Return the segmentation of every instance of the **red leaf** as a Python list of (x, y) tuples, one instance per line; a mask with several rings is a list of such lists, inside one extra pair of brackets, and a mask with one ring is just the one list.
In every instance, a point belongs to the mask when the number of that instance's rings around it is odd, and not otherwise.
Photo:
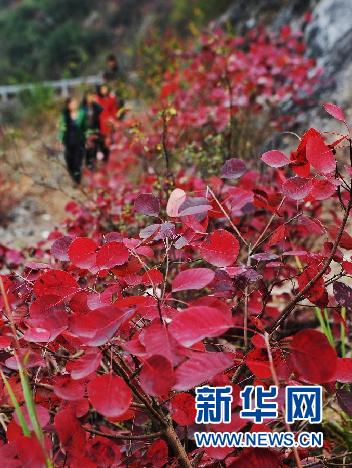
[(349, 275), (352, 275), (352, 262), (344, 261), (343, 260), (342, 265), (343, 267), (345, 272)]
[(246, 358), (246, 363), (248, 367), (255, 376), (260, 379), (266, 379), (271, 377), (272, 375), (270, 364), (268, 361), (250, 359)]
[[(27, 341), (31, 341), (33, 343), (46, 343), (53, 340), (53, 337), (51, 337), (50, 332), (44, 328), (38, 327), (32, 327), (25, 331), (23, 335), (23, 339)], [(54, 336), (54, 340), (56, 338), (55, 334)]]
[(108, 269), (125, 264), (128, 260), (129, 256), (129, 251), (122, 242), (118, 242), (114, 241), (103, 245), (98, 252), (96, 258), (96, 262), (99, 269)]
[(161, 354), (167, 358), (171, 362), (175, 365), (179, 362), (180, 358), (178, 355), (178, 350), (179, 346), (175, 339), (170, 335), (169, 329), (162, 325), (158, 322), (153, 322), (149, 327), (144, 328), (139, 338), (141, 344), (143, 344), (145, 348), (145, 352), (148, 357), (150, 357), (157, 354)]
[(285, 225), (281, 225), (276, 229), (275, 230), (270, 237), (267, 243), (268, 248), (269, 247), (274, 245), (277, 244), (285, 239), (286, 235), (286, 229)]
[(159, 214), (160, 208), (160, 203), (158, 199), (154, 195), (150, 194), (139, 194), (136, 199), (134, 204), (134, 208), (136, 212), (140, 213), (145, 215), (156, 216)]
[(213, 307), (201, 306), (194, 306), (177, 313), (169, 327), (170, 334), (181, 344), (187, 347), (191, 346), (206, 337), (213, 337), (221, 335), (229, 329), (232, 325), (232, 318), (230, 313), (225, 313), (221, 310)]
[(154, 269), (149, 270), (144, 273), (141, 280), (143, 285), (150, 286), (156, 286), (162, 283), (164, 278), (162, 273), (158, 270), (154, 268)]
[(214, 271), (207, 268), (195, 268), (187, 270), (181, 271), (172, 282), (172, 291), (174, 292), (193, 289), (198, 290), (203, 288), (213, 281), (215, 275)]
[(146, 239), (152, 237), (156, 240), (165, 239), (171, 237), (173, 237), (175, 233), (175, 226), (173, 223), (165, 222), (161, 224), (153, 224), (149, 226), (148, 226), (140, 231), (139, 236), (142, 239)]
[(30, 307), (30, 318), (26, 320), (26, 325), (30, 327), (24, 334), (24, 338), (26, 341), (39, 342), (49, 342), (55, 340), (60, 333), (67, 329), (68, 325), (68, 316), (65, 307), (65, 305), (60, 297), (55, 295), (44, 295), (33, 301)]
[[(342, 237), (339, 246), (347, 250), (352, 250), (352, 237), (345, 231), (343, 231)], [(337, 227), (333, 226), (328, 229), (330, 236), (335, 240), (339, 230)]]
[(68, 251), (69, 247), (74, 239), (72, 237), (68, 236), (63, 236), (55, 240), (51, 247), (51, 253), (57, 260), (64, 261), (69, 261)]
[(338, 106), (332, 103), (325, 103), (323, 106), (327, 113), (328, 113), (333, 117), (338, 120), (345, 122), (346, 122), (346, 118), (342, 109)]
[(179, 213), (179, 209), (180, 207), (184, 202), (186, 198), (186, 194), (184, 190), (176, 188), (171, 193), (167, 203), (166, 212), (168, 216), (173, 217), (177, 217)]
[[(188, 197), (182, 204), (179, 208), (178, 216), (181, 217), (199, 215), (204, 215), (213, 208), (211, 204), (210, 206), (208, 199), (203, 197)], [(199, 220), (203, 219), (201, 217)]]
[(263, 448), (252, 448), (248, 449), (245, 449), (235, 461), (231, 463), (231, 468), (262, 468), (266, 467), (275, 468), (281, 468), (282, 464), (278, 455), (278, 454), (271, 450)]
[[(36, 412), (39, 424), (43, 429), (49, 423), (50, 419), (50, 415), (48, 409), (40, 405), (36, 404)], [(21, 408), (22, 411), (26, 422), (28, 427), (31, 431), (33, 431), (33, 427), (28, 410), (26, 405), (23, 405)], [(14, 420), (15, 420), (18, 425), (19, 423), (16, 413), (14, 413)]]
[(10, 346), (12, 341), (10, 337), (6, 336), (0, 336), (0, 349), (4, 349)]
[(167, 464), (168, 452), (168, 447), (165, 441), (160, 439), (153, 442), (148, 449), (145, 455), (145, 461), (146, 465), (150, 465), (154, 468), (161, 468)]
[(317, 179), (313, 180), (313, 184), (312, 189), (310, 195), (316, 200), (324, 200), (329, 198), (335, 193), (336, 189), (336, 185), (335, 185), (331, 182), (328, 180), (315, 180)]
[(121, 289), (119, 283), (114, 283), (106, 288), (103, 292), (99, 293), (92, 293), (88, 296), (87, 301), (87, 306), (92, 310), (97, 309), (103, 307), (112, 305), (118, 297), (121, 297)]
[(84, 430), (81, 426), (78, 420), (75, 416), (71, 408), (67, 408), (58, 412), (55, 416), (54, 423), (55, 428), (57, 432), (60, 442), (61, 446), (71, 455), (82, 456), (82, 449), (85, 445), (86, 439), (86, 434)]
[(79, 288), (78, 284), (74, 278), (68, 273), (64, 271), (58, 270), (50, 270), (40, 275), (40, 276), (36, 281), (34, 285), (33, 290), (37, 297), (48, 295), (53, 295), (58, 296), (62, 299), (67, 298), (76, 292)]
[(121, 324), (133, 314), (133, 311), (124, 312), (115, 306), (108, 306), (95, 310), (84, 315), (77, 315), (73, 316), (70, 322), (70, 331), (79, 337), (83, 343), (89, 346), (99, 346), (109, 341)]
[(232, 179), (236, 179), (241, 177), (246, 171), (246, 167), (245, 163), (241, 160), (239, 159), (233, 158), (228, 160), (227, 160), (221, 169), (220, 176), (221, 178)]
[[(23, 436), (22, 434), (17, 437), (15, 441), (2, 445), (0, 449), (0, 465), (4, 468), (25, 468), (42, 467), (46, 466), (46, 463), (42, 448), (34, 434), (29, 437)], [(11, 422), (8, 427), (7, 435), (9, 435)]]
[(173, 388), (178, 391), (185, 391), (210, 380), (218, 374), (233, 365), (233, 361), (232, 357), (229, 353), (217, 352), (212, 352), (210, 353), (196, 353), (189, 359), (178, 367), (175, 372), (176, 378), (176, 383)]
[(82, 398), (84, 399), (73, 401), (67, 402), (63, 401), (62, 406), (66, 408), (67, 407), (71, 408), (74, 413), (75, 416), (79, 418), (86, 415), (90, 409), (88, 400), (86, 398)]
[(130, 389), (121, 377), (110, 374), (104, 374), (97, 377), (90, 382), (88, 386), (88, 394), (89, 400), (95, 410), (104, 416), (109, 417), (117, 417), (122, 415), (128, 410), (132, 400), (132, 393)]
[(238, 256), (240, 248), (240, 244), (236, 237), (226, 230), (220, 229), (214, 231), (200, 244), (199, 248), (202, 258), (214, 266), (223, 267), (232, 265), (236, 260)]
[(337, 361), (337, 366), (336, 373), (334, 379), (340, 382), (347, 383), (352, 383), (352, 358), (338, 358)]
[(208, 447), (204, 447), (204, 450), (207, 455), (212, 459), (219, 460), (224, 460), (232, 451), (233, 453), (233, 448), (231, 447), (226, 446), (222, 447), (218, 446), (212, 446)]
[(175, 376), (171, 362), (165, 357), (161, 355), (155, 355), (144, 361), (139, 378), (142, 389), (148, 394), (152, 396), (165, 396), (168, 394), (175, 382)]
[(337, 357), (335, 349), (330, 345), (326, 336), (321, 332), (311, 329), (299, 331), (294, 337), (291, 344), (291, 356), (292, 362), (299, 376), (308, 382), (319, 384), (330, 382), (334, 378), (337, 365)]
[(301, 200), (305, 198), (310, 192), (312, 188), (312, 183), (311, 179), (304, 178), (298, 177), (289, 178), (283, 185), (282, 190), (284, 195), (294, 200)]
[(336, 161), (334, 156), (331, 150), (325, 143), (321, 135), (318, 134), (310, 136), (307, 142), (306, 149), (306, 155), (307, 159), (315, 169), (319, 172), (323, 174), (328, 174), (334, 172), (336, 168)]
[(84, 389), (83, 385), (73, 380), (68, 376), (57, 376), (55, 379), (54, 388), (54, 392), (58, 397), (62, 399), (71, 401), (78, 400), (82, 399), (84, 395)]
[(88, 238), (82, 237), (77, 237), (71, 244), (68, 250), (69, 257), (72, 264), (79, 268), (86, 269), (91, 269), (96, 263), (96, 251), (98, 248), (98, 244), (93, 240)]
[[(81, 459), (74, 463), (72, 468), (77, 468), (82, 465), (86, 468), (106, 468), (111, 467), (115, 468), (122, 465), (121, 460), (121, 450), (119, 446), (113, 443), (108, 439), (102, 436), (95, 436), (87, 442), (85, 449), (85, 459)], [(108, 433), (109, 431), (105, 431)]]
[(102, 358), (101, 352), (97, 349), (90, 349), (85, 352), (85, 354), (77, 360), (71, 361), (66, 365), (67, 369), (70, 373), (73, 380), (79, 380), (84, 378), (88, 376), (97, 370), (100, 365)]
[[(308, 290), (305, 294), (305, 297), (315, 304), (319, 305), (326, 291), (325, 286), (324, 280), (325, 279), (321, 278), (315, 282)], [(317, 267), (313, 266), (308, 266), (302, 273), (298, 278), (299, 289), (303, 290), (310, 281), (317, 275), (319, 271)]]
[(261, 157), (264, 163), (274, 168), (282, 167), (288, 165), (290, 161), (288, 157), (285, 154), (280, 151), (276, 150), (270, 150), (272, 151), (265, 152)]
[[(29, 369), (35, 367), (42, 366), (46, 365), (41, 355), (37, 352), (28, 348), (24, 349), (23, 348), (18, 351), (24, 367)], [(18, 365), (18, 361), (16, 356), (12, 356), (5, 360), (5, 364), (9, 369), (18, 370), (19, 366)]]
[(193, 425), (195, 421), (196, 416), (195, 399), (191, 394), (187, 393), (179, 393), (174, 396), (171, 401), (171, 415), (173, 420), (178, 424), (182, 426)]

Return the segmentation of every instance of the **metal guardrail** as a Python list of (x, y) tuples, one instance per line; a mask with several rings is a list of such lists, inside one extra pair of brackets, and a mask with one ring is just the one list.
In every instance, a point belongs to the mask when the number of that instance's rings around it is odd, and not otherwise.
[(22, 91), (27, 90), (34, 89), (39, 86), (53, 88), (58, 91), (61, 97), (68, 97), (72, 89), (79, 86), (84, 85), (97, 85), (103, 82), (102, 78), (100, 75), (90, 76), (68, 79), (64, 79), (52, 81), (46, 81), (35, 83), (28, 83), (12, 85), (6, 85), (0, 86), (0, 99), (3, 101), (7, 101), (12, 98), (13, 98)]

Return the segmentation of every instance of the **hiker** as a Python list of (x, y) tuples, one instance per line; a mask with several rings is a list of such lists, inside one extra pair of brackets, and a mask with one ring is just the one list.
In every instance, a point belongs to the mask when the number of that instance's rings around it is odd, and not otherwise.
[(117, 57), (113, 54), (109, 54), (106, 58), (106, 68), (103, 75), (104, 84), (108, 85), (113, 91), (116, 97), (116, 103), (119, 110), (119, 119), (122, 119), (124, 115), (123, 109), (125, 105), (123, 85), (125, 81), (125, 77), (121, 67), (118, 62)]
[(104, 144), (108, 151), (105, 151), (103, 160), (107, 163), (109, 156), (108, 146), (111, 144), (111, 138), (113, 131), (114, 125), (117, 115), (118, 108), (117, 108), (115, 95), (111, 92), (109, 87), (105, 84), (103, 84), (98, 87), (98, 91), (96, 101), (102, 110), (99, 116), (100, 130), (103, 140)]
[(109, 149), (105, 144), (104, 137), (100, 131), (100, 116), (104, 109), (98, 103), (96, 93), (89, 91), (85, 93), (81, 106), (86, 116), (86, 125), (87, 129), (86, 138), (86, 165), (88, 169), (93, 170), (95, 167), (98, 152), (102, 152), (104, 160), (107, 160), (109, 155)]
[(86, 115), (84, 110), (78, 106), (78, 101), (73, 97), (66, 98), (66, 101), (60, 119), (60, 139), (65, 148), (64, 155), (68, 171), (71, 177), (76, 184), (80, 184), (82, 172), (82, 165), (85, 155), (86, 119)]

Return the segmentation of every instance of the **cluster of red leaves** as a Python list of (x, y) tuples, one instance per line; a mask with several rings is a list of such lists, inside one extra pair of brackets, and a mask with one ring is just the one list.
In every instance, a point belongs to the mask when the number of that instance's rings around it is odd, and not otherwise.
[[(172, 188), (156, 191), (158, 177), (146, 173), (137, 188), (126, 180), (126, 168), (136, 161), (135, 156), (143, 147), (143, 139), (130, 129), (130, 120), (118, 129), (113, 149), (117, 156), (106, 171), (92, 176), (90, 183), (96, 190), (95, 199), (83, 206), (71, 201), (64, 235), (57, 230), (30, 252), (36, 260), (25, 264), (23, 269), (15, 268), (19, 258), (11, 252), (13, 272), (2, 277), (18, 339), (14, 339), (3, 297), (1, 301), (1, 365), (19, 403), (24, 407), (14, 348), (24, 364), (33, 386), (39, 422), (45, 433), (44, 445), (57, 466), (154, 466), (216, 466), (220, 459), (226, 467), (276, 467), (291, 463), (295, 455), (305, 460), (313, 453), (262, 449), (196, 448), (192, 435), (195, 429), (194, 387), (203, 383), (233, 386), (232, 424), (202, 428), (206, 430), (286, 430), (281, 419), (257, 426), (239, 418), (241, 381), (267, 386), (279, 382), (281, 392), (287, 384), (323, 384), (331, 399), (336, 398), (344, 410), (351, 415), (352, 396), (348, 389), (339, 389), (338, 383), (352, 383), (352, 358), (341, 357), (340, 347), (334, 348), (322, 332), (306, 327), (296, 333), (296, 323), (314, 322), (313, 305), (325, 307), (334, 326), (332, 332), (338, 342), (341, 325), (349, 329), (340, 308), (352, 309), (352, 289), (342, 281), (352, 273), (352, 239), (345, 229), (351, 206), (351, 168), (343, 151), (338, 161), (334, 154), (350, 142), (349, 134), (329, 143), (317, 129), (308, 130), (290, 157), (276, 150), (263, 154), (262, 159), (276, 170), (259, 174), (237, 159), (228, 159), (218, 176), (205, 182), (192, 173), (181, 171), (175, 175)], [(42, 466), (43, 448), (34, 436), (24, 438), (17, 418), (10, 418), (0, 452), (1, 466)], [(263, 39), (252, 45), (259, 57), (255, 67), (266, 69), (262, 63), (272, 59), (270, 75), (283, 57), (282, 48)], [(243, 96), (243, 77), (238, 66), (249, 67), (245, 83), (251, 95), (253, 74), (243, 51), (237, 48), (228, 70)], [(194, 73), (181, 72), (195, 86), (209, 47), (205, 47), (194, 61)], [(281, 100), (288, 88), (264, 80), (260, 96), (278, 92)], [(210, 78), (224, 66), (220, 51), (208, 62)], [(14, 407), (4, 387), (0, 388), (1, 407)], [(340, 109), (330, 104), (325, 109), (339, 120), (345, 121)], [(214, 98), (220, 117), (226, 97), (219, 92)], [(325, 198), (332, 219), (328, 228), (322, 216)], [(181, 86), (176, 91), (193, 107), (188, 89)], [(298, 73), (294, 73), (289, 90), (302, 86)], [(156, 142), (154, 126), (144, 137)], [(332, 452), (336, 447), (327, 441), (325, 449)], [(200, 99), (199, 115), (204, 113)], [(331, 267), (339, 265), (338, 275)], [(297, 176), (288, 177), (291, 169)]]
[(197, 50), (191, 48), (183, 50), (180, 54), (182, 62), (178, 67), (176, 62), (175, 70), (166, 72), (165, 81), (160, 91), (159, 102), (173, 106), (178, 111), (169, 130), (171, 147), (174, 143), (180, 144), (204, 139), (207, 135), (222, 132), (228, 127), (229, 115), (238, 119), (237, 125), (249, 115), (256, 116), (265, 111), (269, 114), (268, 122), (272, 129), (278, 128), (283, 120), (288, 124), (288, 116), (278, 113), (279, 106), (284, 107), (305, 103), (314, 91), (320, 73), (319, 69), (314, 69), (314, 60), (304, 57), (305, 47), (301, 34), (293, 32), (289, 27), (284, 27), (277, 36), (262, 28), (251, 30), (244, 36), (234, 38), (220, 29), (205, 33), (201, 36)]

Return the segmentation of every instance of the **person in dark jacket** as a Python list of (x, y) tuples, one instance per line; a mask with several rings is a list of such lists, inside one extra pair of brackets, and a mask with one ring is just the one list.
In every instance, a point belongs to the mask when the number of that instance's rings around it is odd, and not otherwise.
[(82, 165), (84, 160), (85, 154), (86, 126), (86, 114), (84, 110), (78, 106), (78, 102), (75, 98), (71, 97), (66, 100), (60, 119), (60, 138), (65, 148), (64, 153), (68, 171), (71, 177), (75, 183), (80, 184), (82, 172)]
[(104, 137), (101, 133), (100, 128), (100, 120), (103, 109), (98, 103), (96, 94), (89, 90), (85, 95), (82, 101), (81, 107), (84, 111), (86, 115), (87, 136), (86, 145), (86, 166), (91, 170), (94, 170), (97, 158), (97, 154), (99, 151), (103, 154), (104, 160), (107, 160), (109, 155), (109, 150), (105, 143)]
[(106, 69), (103, 74), (104, 81), (109, 85), (113, 85), (112, 84), (120, 79), (122, 74), (121, 68), (119, 64), (115, 55), (113, 54), (109, 54), (106, 58)]

